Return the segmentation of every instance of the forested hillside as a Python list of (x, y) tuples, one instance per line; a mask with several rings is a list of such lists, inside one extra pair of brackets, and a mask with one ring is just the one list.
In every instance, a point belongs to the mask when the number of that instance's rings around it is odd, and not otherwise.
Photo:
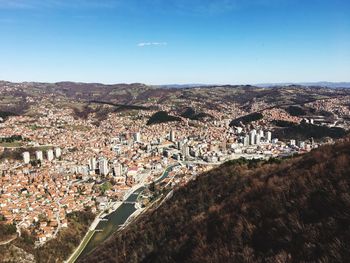
[(333, 146), (326, 146), (303, 156), (281, 161), (257, 162), (238, 161), (230, 162), (200, 177), (186, 186), (177, 190), (172, 198), (156, 210), (143, 215), (136, 222), (119, 234), (112, 237), (81, 262), (274, 262), (347, 262), (350, 257), (350, 142), (347, 138)]

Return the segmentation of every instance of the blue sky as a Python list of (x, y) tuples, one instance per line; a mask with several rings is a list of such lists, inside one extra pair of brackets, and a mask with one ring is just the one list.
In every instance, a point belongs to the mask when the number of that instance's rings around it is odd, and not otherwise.
[(335, 81), (350, 81), (350, 0), (345, 0), (0, 0), (0, 79), (14, 81), (70, 81), (116, 83), (127, 83), (140, 82), (149, 84), (194, 83), (238, 84), (276, 82)]

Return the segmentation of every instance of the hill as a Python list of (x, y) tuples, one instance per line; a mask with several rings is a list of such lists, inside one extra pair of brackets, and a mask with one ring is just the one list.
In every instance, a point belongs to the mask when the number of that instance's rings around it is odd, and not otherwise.
[(170, 115), (165, 111), (160, 111), (155, 113), (148, 119), (147, 125), (157, 124), (171, 122), (177, 121), (181, 121), (181, 118), (174, 116)]
[(241, 117), (237, 118), (231, 121), (230, 126), (239, 126), (241, 124), (245, 125), (250, 123), (251, 122), (261, 120), (263, 117), (264, 116), (260, 113), (254, 113)]
[(190, 107), (186, 107), (181, 114), (181, 118), (182, 117), (193, 120), (200, 120), (206, 118), (214, 119), (213, 118), (213, 116), (204, 112), (198, 112), (194, 109)]
[(289, 123), (281, 121), (274, 122), (280, 127), (286, 127), (282, 129), (278, 129), (274, 131), (274, 136), (278, 138), (286, 140), (290, 139), (305, 140), (312, 138), (316, 140), (321, 140), (322, 138), (329, 137), (334, 139), (338, 139), (344, 137), (347, 133), (347, 131), (339, 127), (334, 127), (330, 128), (326, 126), (322, 126), (304, 123), (297, 125), (293, 125), (293, 123)]
[[(30, 232), (23, 230), (21, 232), (21, 236), (16, 238), (14, 241), (8, 244), (4, 244), (0, 245), (0, 262), (28, 262), (26, 263), (35, 262), (40, 263), (63, 262), (74, 250), (78, 246), (80, 241), (86, 233), (94, 218), (94, 214), (88, 209), (84, 211), (74, 212), (67, 215), (69, 227), (61, 230), (56, 238), (49, 241), (42, 246), (38, 247), (35, 244), (35, 239)], [(1, 225), (1, 216), (0, 214), (0, 242), (11, 239), (11, 237), (16, 236), (16, 227), (13, 225)]]
[(262, 87), (268, 87), (281, 86), (298, 85), (315, 87), (316, 86), (322, 87), (337, 88), (350, 88), (350, 82), (327, 82), (323, 81), (325, 82), (313, 82), (295, 83), (271, 83), (257, 84), (257, 86)]
[(150, 211), (138, 218), (136, 222), (117, 235), (113, 236), (81, 262), (292, 262), (346, 262), (350, 256), (350, 213), (350, 140), (347, 139), (332, 146), (326, 146), (303, 156), (281, 161), (272, 160), (268, 162), (248, 161), (241, 160), (228, 162), (220, 167), (200, 176), (186, 186), (175, 191), (173, 197), (156, 210)]
[[(148, 86), (140, 83), (126, 84), (117, 84), (109, 85), (94, 83), (76, 83), (72, 82), (44, 83), (28, 82), (20, 83), (0, 82), (0, 106), (1, 116), (6, 117), (13, 115), (20, 115), (28, 113), (31, 107), (35, 107), (37, 104), (47, 100), (58, 106), (74, 104), (74, 108), (77, 103), (90, 104), (90, 102), (109, 103), (115, 106), (125, 106), (120, 109), (146, 109), (151, 105), (168, 105), (178, 110), (191, 106), (198, 109), (205, 113), (207, 109), (215, 109), (221, 111), (227, 110), (227, 105), (234, 103), (241, 107), (249, 109), (252, 103), (267, 103), (269, 107), (281, 105), (303, 105), (307, 102), (328, 98), (336, 98), (350, 95), (350, 89), (333, 89), (321, 87), (283, 86), (268, 88), (264, 88), (246, 85), (201, 86), (197, 86), (190, 88), (180, 88)], [(51, 100), (52, 95), (60, 100)]]

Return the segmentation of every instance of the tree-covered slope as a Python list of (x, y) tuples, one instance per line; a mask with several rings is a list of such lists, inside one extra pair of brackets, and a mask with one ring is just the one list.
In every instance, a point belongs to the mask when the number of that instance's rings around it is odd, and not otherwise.
[(333, 146), (326, 146), (303, 156), (283, 161), (258, 162), (231, 162), (200, 176), (186, 186), (175, 191), (174, 196), (159, 208), (143, 215), (133, 224), (117, 235), (113, 236), (81, 262), (292, 262), (346, 262), (350, 257), (350, 143), (348, 139)]

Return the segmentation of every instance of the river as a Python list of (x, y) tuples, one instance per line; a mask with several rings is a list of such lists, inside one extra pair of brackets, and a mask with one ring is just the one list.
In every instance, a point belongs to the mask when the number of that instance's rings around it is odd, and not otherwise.
[[(78, 258), (79, 259), (90, 252), (103, 242), (109, 237), (117, 230), (118, 230), (120, 226), (124, 224), (127, 220), (136, 210), (135, 205), (131, 203), (138, 201), (137, 200), (138, 196), (141, 194), (146, 187), (142, 186), (134, 191), (115, 211), (103, 218), (108, 220), (100, 221), (96, 228), (96, 231)], [(174, 166), (169, 166), (164, 172), (161, 177), (159, 177), (154, 183), (159, 183), (163, 180), (168, 177), (169, 172), (171, 171)]]

